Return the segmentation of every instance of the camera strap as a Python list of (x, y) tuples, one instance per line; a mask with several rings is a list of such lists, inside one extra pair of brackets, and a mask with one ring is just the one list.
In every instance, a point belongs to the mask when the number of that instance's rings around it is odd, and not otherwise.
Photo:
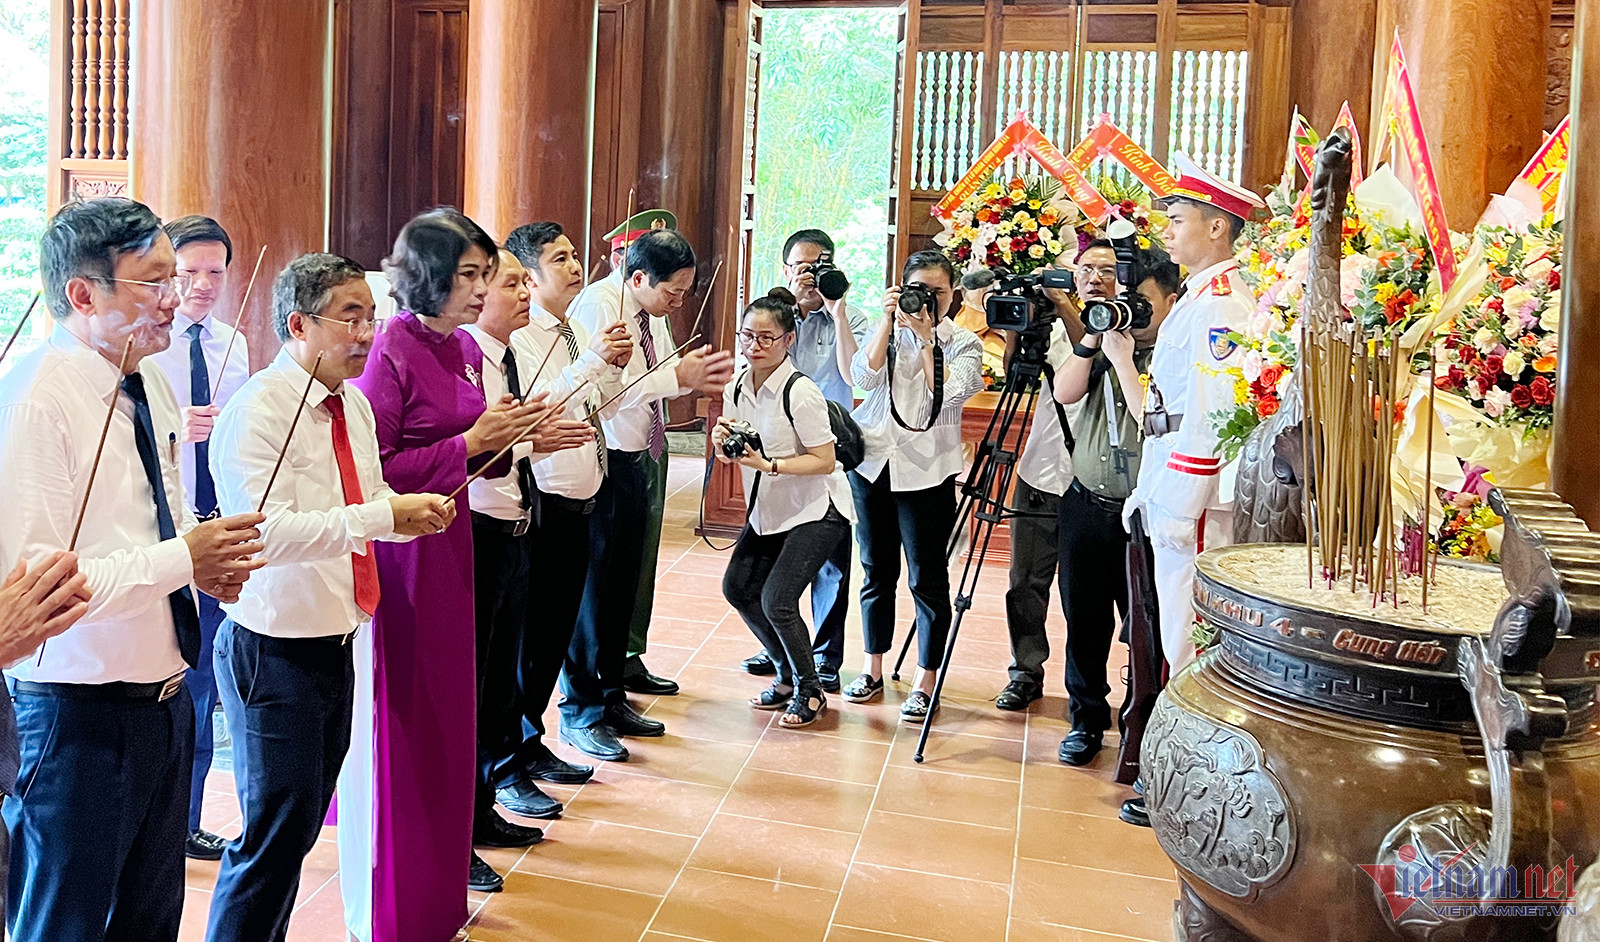
[(894, 403), (893, 391), (896, 374), (896, 354), (897, 340), (895, 334), (891, 334), (887, 350), (888, 382), (888, 392), (891, 416), (900, 427), (912, 432), (923, 432), (932, 428), (936, 422), (940, 413), (944, 396), (944, 365), (942, 347), (938, 342), (936, 333), (933, 344), (933, 357), (934, 377), (931, 410), (927, 425), (920, 428), (909, 424), (901, 417)]
[(1063, 432), (1065, 446), (1069, 456), (1073, 454), (1076, 442), (1063, 405), (1055, 398), (1054, 391), (1055, 374), (1053, 369), (1047, 362), (1042, 365), (1042, 370), (1044, 387), (1042, 391), (1046, 393), (1056, 412), (1060, 426)]

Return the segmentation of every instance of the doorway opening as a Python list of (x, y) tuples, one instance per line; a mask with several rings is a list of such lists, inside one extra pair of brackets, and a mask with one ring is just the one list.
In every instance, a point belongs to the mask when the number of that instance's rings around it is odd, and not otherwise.
[(777, 9), (764, 13), (760, 99), (757, 115), (756, 186), (750, 289), (753, 298), (784, 282), (781, 253), (787, 236), (804, 227), (828, 231), (837, 246), (835, 263), (852, 280), (851, 302), (864, 310), (874, 310), (887, 262), (890, 161), (894, 147), (898, 12), (881, 8)]

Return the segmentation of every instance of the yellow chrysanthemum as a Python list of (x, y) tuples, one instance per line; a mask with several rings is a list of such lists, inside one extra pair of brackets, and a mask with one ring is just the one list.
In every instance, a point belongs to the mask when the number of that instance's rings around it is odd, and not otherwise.
[(1041, 207), (1041, 201), (1037, 200), (1031, 200), (1028, 204), (1029, 208), (1033, 210), (1039, 210)]
[(1374, 298), (1377, 303), (1383, 304), (1394, 298), (1396, 294), (1396, 288), (1394, 284), (1390, 282), (1381, 282), (1374, 288)]
[(1236, 405), (1242, 405), (1248, 402), (1250, 393), (1250, 384), (1242, 378), (1235, 381), (1233, 389), (1234, 397)]

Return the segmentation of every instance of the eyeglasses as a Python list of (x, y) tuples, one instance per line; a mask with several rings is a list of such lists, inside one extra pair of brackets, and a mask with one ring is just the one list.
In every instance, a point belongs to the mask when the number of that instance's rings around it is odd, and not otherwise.
[(108, 280), (115, 282), (140, 285), (156, 289), (158, 302), (173, 298), (180, 300), (189, 292), (192, 275), (179, 275), (157, 282), (112, 277)]
[(376, 319), (368, 319), (346, 320), (313, 314), (308, 312), (300, 312), (307, 317), (333, 325), (337, 325), (353, 337), (375, 334), (377, 323)]
[(1078, 277), (1085, 279), (1103, 280), (1116, 278), (1119, 270), (1114, 266), (1107, 267), (1079, 266), (1076, 271)]
[(746, 347), (753, 347), (760, 350), (766, 350), (782, 339), (782, 336), (759, 334), (745, 330), (740, 330), (736, 335), (740, 343)]

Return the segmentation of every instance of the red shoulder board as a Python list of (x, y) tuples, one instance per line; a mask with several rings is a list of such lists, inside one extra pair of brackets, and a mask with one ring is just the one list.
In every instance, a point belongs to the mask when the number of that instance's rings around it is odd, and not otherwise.
[(1231, 294), (1232, 289), (1230, 280), (1226, 272), (1218, 275), (1210, 282), (1209, 289), (1210, 293), (1216, 296), (1227, 296)]

